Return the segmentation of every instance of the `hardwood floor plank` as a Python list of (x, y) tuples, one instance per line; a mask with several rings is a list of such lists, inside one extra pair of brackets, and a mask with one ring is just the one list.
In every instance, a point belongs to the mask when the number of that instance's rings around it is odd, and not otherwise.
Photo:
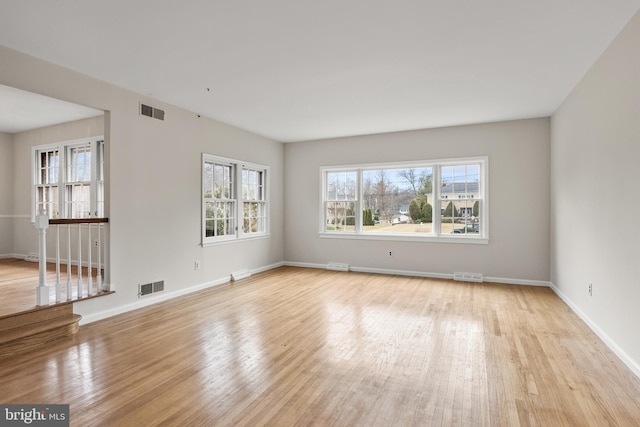
[(552, 291), (546, 288), (375, 275), (285, 267), (86, 325), (71, 339), (52, 344), (48, 350), (0, 360), (0, 403), (70, 403), (72, 426), (129, 426), (133, 425), (220, 426), (389, 426), (507, 426), (640, 425), (640, 382)]

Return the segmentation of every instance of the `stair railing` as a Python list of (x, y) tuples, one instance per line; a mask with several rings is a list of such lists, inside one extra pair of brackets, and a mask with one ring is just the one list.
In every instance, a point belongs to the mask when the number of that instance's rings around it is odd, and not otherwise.
[[(108, 257), (107, 245), (108, 241), (108, 218), (53, 219), (49, 219), (47, 215), (42, 212), (36, 216), (35, 225), (39, 232), (39, 283), (37, 289), (37, 306), (49, 305), (51, 301), (48, 285), (46, 281), (47, 271), (47, 245), (46, 232), (50, 225), (54, 228), (55, 235), (55, 266), (56, 272), (55, 295), (55, 302), (77, 300), (97, 295), (101, 293), (110, 291), (107, 265)], [(66, 268), (66, 282), (61, 276), (61, 268), (64, 264)], [(75, 279), (72, 273), (74, 268), (76, 272)], [(61, 251), (61, 241), (65, 249)]]

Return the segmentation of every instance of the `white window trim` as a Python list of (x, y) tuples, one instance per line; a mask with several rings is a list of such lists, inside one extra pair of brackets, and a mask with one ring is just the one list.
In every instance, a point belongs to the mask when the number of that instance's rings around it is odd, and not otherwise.
[[(379, 163), (341, 165), (320, 167), (319, 222), (319, 237), (333, 239), (395, 241), (476, 244), (489, 244), (489, 160), (488, 156), (441, 159), (418, 161)], [(440, 182), (440, 166), (460, 165), (479, 162), (480, 166), (481, 181), (479, 190), (482, 196), (480, 229), (483, 233), (479, 236), (467, 235), (438, 234), (400, 233), (384, 233), (362, 232), (362, 174), (364, 170), (372, 169), (433, 167), (434, 208), (439, 195), (435, 182)], [(356, 219), (354, 232), (336, 231), (326, 231), (325, 226), (325, 216), (326, 172), (357, 171)], [(438, 231), (440, 224), (440, 215), (434, 215), (433, 229)]]
[[(201, 246), (205, 247), (250, 240), (270, 238), (270, 167), (268, 166), (214, 155), (206, 153), (202, 153), (201, 162), (201, 188), (200, 192), (201, 206)], [(234, 186), (235, 216), (234, 234), (206, 237), (206, 204), (204, 196), (205, 188), (205, 181), (204, 176), (205, 170), (204, 165), (206, 161), (225, 164), (229, 164), (234, 166), (234, 177), (233, 184)], [(253, 233), (245, 233), (243, 229), (244, 213), (243, 209), (242, 186), (242, 172), (243, 168), (264, 171), (264, 186), (265, 222), (264, 231)]]
[[(38, 183), (38, 176), (39, 172), (38, 167), (39, 162), (38, 153), (42, 151), (50, 151), (57, 150), (60, 156), (59, 165), (59, 181), (56, 185), (58, 186), (58, 205), (65, 214), (60, 218), (71, 218), (66, 212), (67, 206), (64, 194), (66, 193), (66, 186), (69, 184), (67, 172), (68, 164), (67, 160), (68, 150), (71, 148), (84, 146), (90, 143), (92, 156), (91, 157), (90, 208), (91, 218), (98, 216), (98, 202), (97, 197), (99, 180), (97, 175), (99, 162), (101, 167), (104, 167), (104, 159), (98, 158), (104, 154), (104, 150), (99, 150), (98, 142), (104, 144), (104, 135), (99, 135), (91, 137), (40, 145), (31, 147), (31, 179), (32, 183), (31, 188), (31, 222), (34, 223), (37, 214), (36, 209), (36, 195)], [(102, 201), (104, 210), (104, 199)]]

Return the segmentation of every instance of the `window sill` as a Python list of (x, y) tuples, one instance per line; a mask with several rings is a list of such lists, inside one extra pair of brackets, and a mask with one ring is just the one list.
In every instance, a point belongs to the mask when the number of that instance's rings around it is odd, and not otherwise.
[(267, 233), (263, 234), (249, 236), (245, 236), (240, 238), (227, 238), (216, 241), (201, 242), (201, 246), (204, 247), (216, 246), (220, 245), (236, 243), (244, 242), (248, 241), (265, 239), (270, 238), (270, 234)]
[(341, 233), (319, 232), (319, 238), (356, 240), (398, 241), (411, 242), (436, 243), (465, 244), (476, 244), (485, 245), (489, 243), (489, 238), (483, 237), (451, 236), (436, 236), (432, 235), (426, 236), (422, 236), (399, 234), (367, 234), (345, 233)]

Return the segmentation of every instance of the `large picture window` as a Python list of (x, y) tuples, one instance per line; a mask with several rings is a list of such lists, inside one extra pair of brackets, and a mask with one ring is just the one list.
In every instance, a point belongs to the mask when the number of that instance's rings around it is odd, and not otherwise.
[(322, 206), (320, 231), (324, 237), (336, 237), (465, 241), (484, 243), (488, 238), (488, 158), (482, 157), (418, 162), (331, 167), (321, 168), (322, 196)]
[(207, 154), (203, 154), (202, 161), (202, 202), (203, 210), (202, 215), (203, 245), (225, 241), (254, 237), (260, 237), (268, 235), (268, 200), (267, 196), (268, 184), (268, 167), (252, 164)]
[(33, 187), (32, 220), (39, 212), (44, 212), (51, 218), (81, 218), (104, 217), (104, 146), (103, 141), (100, 137), (86, 140), (65, 142), (53, 145), (33, 147)]

